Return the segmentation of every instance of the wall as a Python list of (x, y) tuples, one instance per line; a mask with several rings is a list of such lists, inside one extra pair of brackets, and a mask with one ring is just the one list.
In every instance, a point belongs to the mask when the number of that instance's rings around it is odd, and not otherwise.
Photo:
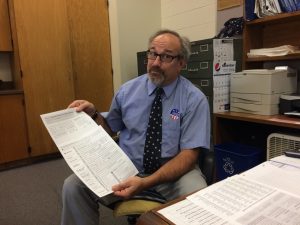
[(187, 1), (177, 0), (161, 0), (162, 26), (162, 28), (167, 28), (175, 30), (179, 33), (188, 37), (192, 41), (200, 40), (214, 37), (216, 35), (217, 13), (217, 0), (191, 0)]
[(109, 0), (110, 33), (111, 37), (112, 60), (113, 68), (113, 75), (114, 89), (115, 91), (125, 82), (137, 76), (137, 60), (136, 53), (140, 51), (144, 51), (147, 49), (148, 39), (151, 35), (161, 27), (161, 15), (160, 0), (117, 0)]

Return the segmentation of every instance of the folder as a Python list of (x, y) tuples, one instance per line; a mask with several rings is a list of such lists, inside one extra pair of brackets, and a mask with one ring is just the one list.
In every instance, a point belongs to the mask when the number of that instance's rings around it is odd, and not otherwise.
[(296, 5), (294, 1), (295, 0), (286, 0), (289, 4), (291, 8), (291, 11), (288, 12), (291, 12), (296, 11), (297, 10)]
[(300, 10), (300, 0), (294, 0), (296, 7), (297, 10)]
[(279, 3), (281, 8), (283, 12), (290, 12), (290, 10), (285, 1), (286, 0), (279, 0)]

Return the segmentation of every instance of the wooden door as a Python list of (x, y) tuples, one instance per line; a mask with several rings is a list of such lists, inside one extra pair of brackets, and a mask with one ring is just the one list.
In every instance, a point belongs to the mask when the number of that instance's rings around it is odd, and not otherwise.
[(26, 124), (25, 113), (22, 94), (9, 94), (5, 95), (0, 95), (0, 135), (0, 163), (4, 163), (26, 158), (29, 156), (28, 151), (27, 133)]
[(110, 105), (113, 93), (112, 65), (111, 58), (108, 10), (107, 0), (67, 0), (68, 12), (70, 31), (74, 80), (75, 92), (76, 99), (86, 99), (94, 103), (99, 111), (107, 111)]
[(63, 109), (74, 99), (74, 92), (72, 70), (72, 65), (70, 43), (66, 1), (60, 0), (12, 0), (14, 9), (16, 30), (20, 59), (20, 65), (22, 72), (22, 76), (28, 126), (29, 142), (31, 149), (32, 156), (45, 154), (57, 151), (57, 150), (45, 128), (40, 118), (40, 114)]
[(9, 15), (8, 4), (7, 0), (0, 0), (0, 51), (12, 51), (11, 33), (10, 28)]

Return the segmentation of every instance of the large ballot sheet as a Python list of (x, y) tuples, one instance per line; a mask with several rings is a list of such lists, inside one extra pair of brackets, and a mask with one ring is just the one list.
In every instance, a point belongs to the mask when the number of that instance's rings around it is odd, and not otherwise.
[(101, 197), (112, 193), (111, 187), (123, 180), (129, 177), (136, 175), (138, 171), (132, 162), (112, 138), (107, 133), (102, 127), (97, 125), (85, 112), (76, 112), (74, 108), (49, 113), (41, 115), (42, 120), (52, 138), (68, 165), (81, 180), (97, 195)]

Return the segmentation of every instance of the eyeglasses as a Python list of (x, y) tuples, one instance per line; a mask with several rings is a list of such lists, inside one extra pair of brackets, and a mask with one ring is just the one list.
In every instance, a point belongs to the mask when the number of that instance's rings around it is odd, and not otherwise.
[(151, 60), (156, 60), (157, 56), (159, 56), (161, 62), (164, 62), (168, 63), (172, 62), (175, 58), (179, 58), (182, 56), (178, 55), (174, 56), (167, 54), (159, 54), (155, 52), (148, 50), (147, 53), (147, 58)]

